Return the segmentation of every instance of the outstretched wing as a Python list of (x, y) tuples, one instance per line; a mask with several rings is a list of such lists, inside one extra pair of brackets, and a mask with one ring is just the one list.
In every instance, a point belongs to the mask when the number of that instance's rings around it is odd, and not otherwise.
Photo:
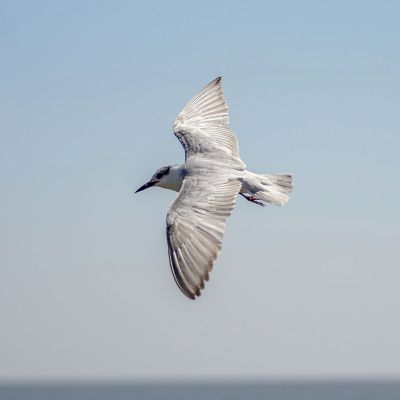
[(227, 104), (223, 94), (220, 76), (210, 83), (194, 97), (190, 101), (179, 114), (175, 120), (173, 129), (175, 135), (184, 147), (186, 160), (193, 156), (223, 161), (225, 165), (229, 165), (238, 169), (244, 169), (245, 165), (240, 158), (237, 139), (235, 134), (228, 126), (229, 120)]
[(186, 296), (192, 299), (200, 295), (200, 290), (204, 288), (204, 281), (209, 279), (209, 274), (220, 250), (226, 221), (235, 205), (236, 197), (242, 184), (236, 179), (231, 179), (226, 175), (213, 175), (208, 177), (193, 175), (185, 178), (178, 196), (170, 208), (167, 217), (167, 237), (170, 266), (177, 285)]

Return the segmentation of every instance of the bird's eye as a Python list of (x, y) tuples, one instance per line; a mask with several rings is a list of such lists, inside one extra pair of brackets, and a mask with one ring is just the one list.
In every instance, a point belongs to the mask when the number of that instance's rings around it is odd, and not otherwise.
[(163, 177), (162, 173), (158, 173), (156, 176), (157, 179), (161, 179), (162, 175)]

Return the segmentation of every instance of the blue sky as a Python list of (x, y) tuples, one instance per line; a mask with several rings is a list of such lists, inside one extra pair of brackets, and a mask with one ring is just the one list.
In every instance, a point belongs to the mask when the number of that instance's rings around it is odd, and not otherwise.
[[(0, 167), (1, 221), (0, 312), (3, 320), (0, 336), (0, 379), (128, 378), (153, 379), (252, 377), (398, 376), (400, 372), (399, 272), (399, 113), (400, 99), (399, 4), (395, 2), (200, 2), (2, 1), (0, 5)], [(230, 110), (232, 128), (237, 132), (242, 158), (254, 172), (293, 172), (296, 187), (287, 207), (262, 209), (240, 199), (228, 225), (222, 252), (203, 296), (195, 302), (187, 301), (178, 291), (169, 270), (164, 228), (165, 215), (175, 193), (156, 189), (133, 195), (158, 167), (183, 161), (183, 152), (171, 129), (173, 120), (188, 99), (212, 79), (221, 74)]]

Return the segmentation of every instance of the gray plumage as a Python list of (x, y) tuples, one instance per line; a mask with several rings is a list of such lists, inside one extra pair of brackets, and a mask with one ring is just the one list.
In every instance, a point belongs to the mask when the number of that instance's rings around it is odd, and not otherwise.
[(141, 187), (138, 192), (151, 186), (158, 186), (179, 192), (178, 196), (169, 209), (166, 221), (167, 225), (166, 230), (170, 265), (176, 283), (186, 296), (193, 299), (200, 294), (221, 248), (226, 221), (234, 207), (238, 192), (254, 203), (262, 205), (266, 203), (281, 205), (285, 203), (292, 188), (292, 178), (290, 174), (256, 174), (246, 170), (246, 166), (240, 157), (236, 135), (229, 127), (228, 107), (222, 91), (221, 78), (217, 78), (191, 99), (178, 115), (173, 126), (173, 131), (185, 150), (185, 164), (159, 168), (150, 181)]

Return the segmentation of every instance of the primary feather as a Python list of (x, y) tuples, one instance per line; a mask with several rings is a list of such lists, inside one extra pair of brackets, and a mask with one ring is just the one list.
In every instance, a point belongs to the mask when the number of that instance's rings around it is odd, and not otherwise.
[(200, 295), (200, 291), (204, 286), (204, 281), (208, 279), (208, 275), (211, 270), (221, 248), (226, 220), (234, 207), (237, 195), (240, 189), (241, 183), (237, 180), (233, 180), (217, 174), (210, 174), (207, 178), (195, 175), (185, 178), (181, 189), (177, 198), (171, 206), (167, 216), (167, 238), (170, 264), (176, 283), (185, 295), (192, 299)]
[(229, 122), (228, 107), (222, 91), (221, 78), (219, 77), (214, 80), (210, 83), (194, 97), (189, 102), (178, 115), (174, 123), (174, 133), (184, 147), (186, 160), (190, 159), (191, 157), (204, 158), (217, 162), (219, 160), (237, 169), (244, 169), (245, 165), (240, 158), (237, 139), (235, 133), (227, 126)]
[(236, 135), (229, 127), (228, 107), (222, 89), (220, 76), (211, 82), (187, 103), (174, 122), (173, 131), (185, 150), (185, 163), (181, 165), (172, 165), (158, 169), (149, 182), (137, 190), (140, 191), (152, 186), (158, 186), (180, 192), (168, 211), (166, 222), (166, 231), (170, 266), (177, 285), (186, 296), (192, 299), (199, 295), (221, 249), (226, 221), (234, 207), (239, 192), (250, 201), (263, 205), (262, 201), (282, 206), (287, 200), (292, 187), (292, 178), (290, 174), (256, 174), (246, 170), (246, 166), (240, 157)]

